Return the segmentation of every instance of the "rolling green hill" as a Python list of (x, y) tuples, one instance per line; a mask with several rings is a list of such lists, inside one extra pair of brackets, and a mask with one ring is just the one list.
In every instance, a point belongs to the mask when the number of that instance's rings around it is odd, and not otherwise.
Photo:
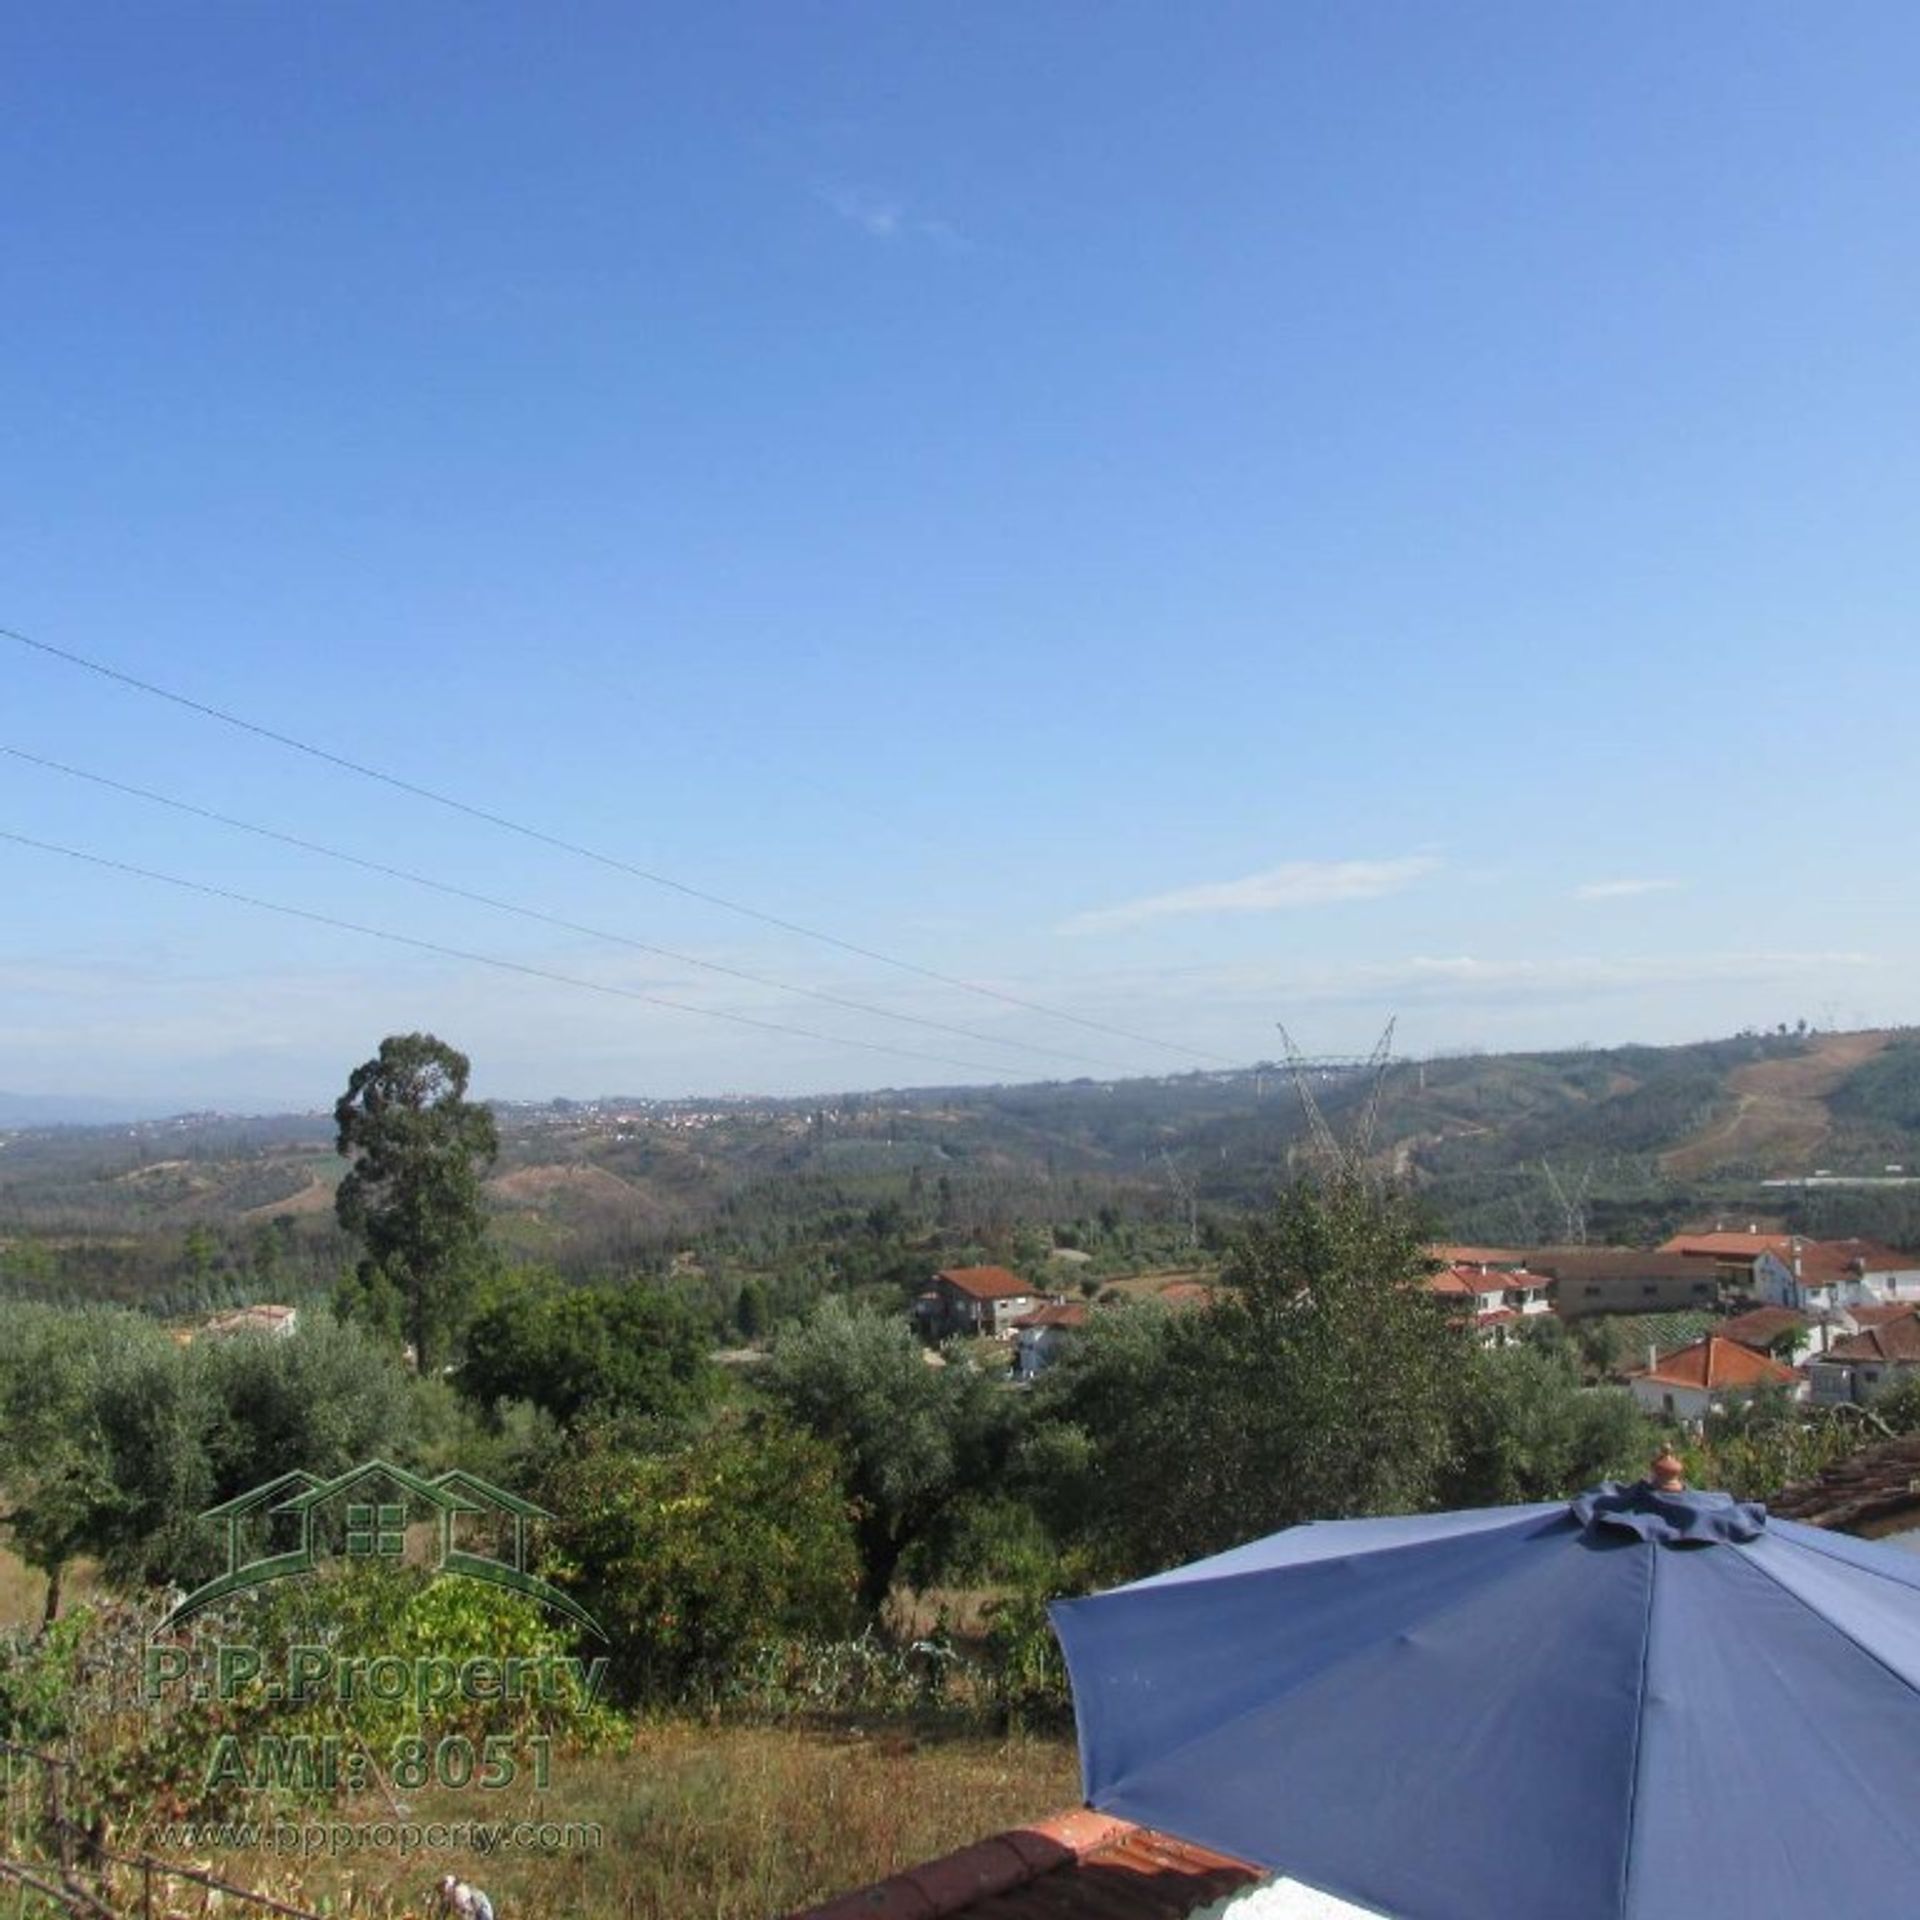
[[(902, 1267), (910, 1248), (1037, 1258), (1056, 1241), (1102, 1252), (1101, 1270), (1191, 1253), (1313, 1158), (1313, 1141), (1297, 1085), (1282, 1066), (1123, 1081), (872, 1092), (835, 1101), (565, 1102), (500, 1108), (503, 1154), (487, 1187), (499, 1238), (511, 1251), (573, 1270), (809, 1270), (816, 1284), (856, 1283)], [(1560, 1239), (1582, 1223), (1591, 1238), (1646, 1242), (1706, 1214), (1920, 1240), (1920, 1195), (1886, 1170), (1920, 1165), (1920, 1032), (1750, 1034), (1696, 1045), (1461, 1057), (1391, 1064), (1379, 1079), (1351, 1068), (1313, 1070), (1305, 1081), (1332, 1134), (1350, 1146), (1371, 1107), (1370, 1160), (1424, 1197), (1438, 1230), (1458, 1238), (1526, 1243)], [(332, 1221), (332, 1191), (340, 1169), (325, 1116), (202, 1117), (105, 1128), (67, 1127), (0, 1133), (0, 1284), (135, 1295), (180, 1306), (323, 1284), (347, 1254)]]

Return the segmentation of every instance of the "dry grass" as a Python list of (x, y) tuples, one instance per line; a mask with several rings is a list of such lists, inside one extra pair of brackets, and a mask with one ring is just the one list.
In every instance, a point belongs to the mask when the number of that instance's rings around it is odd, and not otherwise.
[(1009, 1596), (1007, 1587), (968, 1588), (939, 1586), (918, 1591), (897, 1586), (889, 1600), (883, 1623), (896, 1639), (910, 1641), (924, 1638), (943, 1628), (958, 1642), (977, 1643), (984, 1635), (989, 1624), (988, 1608)]
[[(18, 1626), (38, 1627), (44, 1615), (47, 1582), (43, 1575), (27, 1566), (13, 1551), (0, 1547), (0, 1629)], [(83, 1563), (68, 1567), (64, 1584), (63, 1610), (90, 1596), (96, 1585), (95, 1569)]]
[(1155, 1298), (1167, 1287), (1179, 1282), (1207, 1284), (1218, 1281), (1218, 1271), (1210, 1267), (1185, 1267), (1152, 1270), (1100, 1282), (1101, 1294), (1113, 1291), (1130, 1298), (1148, 1300)]
[[(388, 1920), (428, 1910), (431, 1891), (443, 1871), (473, 1878), (513, 1920), (546, 1915), (618, 1916), (620, 1920), (765, 1920), (1077, 1802), (1079, 1784), (1070, 1740), (932, 1737), (895, 1729), (827, 1734), (671, 1722), (643, 1727), (619, 1755), (556, 1756), (551, 1791), (423, 1793), (406, 1801), (412, 1819), (593, 1821), (605, 1830), (602, 1847), (553, 1853), (443, 1854), (313, 1861), (300, 1876), (301, 1899)], [(244, 1858), (230, 1858), (221, 1868), (243, 1883), (263, 1884)], [(383, 1807), (355, 1808), (355, 1817), (380, 1818)]]

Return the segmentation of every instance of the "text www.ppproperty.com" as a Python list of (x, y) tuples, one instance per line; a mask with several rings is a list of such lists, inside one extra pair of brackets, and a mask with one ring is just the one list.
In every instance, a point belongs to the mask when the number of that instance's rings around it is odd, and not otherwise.
[(273, 1819), (269, 1821), (187, 1822), (162, 1824), (156, 1831), (158, 1849), (254, 1851), (305, 1856), (347, 1854), (365, 1851), (408, 1853), (450, 1851), (493, 1853), (508, 1851), (573, 1851), (599, 1849), (604, 1842), (600, 1822), (472, 1821), (422, 1822), (390, 1820), (338, 1821)]

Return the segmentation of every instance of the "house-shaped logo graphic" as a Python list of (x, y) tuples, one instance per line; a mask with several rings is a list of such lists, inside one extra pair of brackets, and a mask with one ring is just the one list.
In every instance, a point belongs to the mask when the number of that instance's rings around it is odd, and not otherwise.
[[(409, 1525), (430, 1516), (433, 1527), (431, 1570), (475, 1579), (516, 1591), (562, 1614), (604, 1640), (605, 1633), (584, 1607), (527, 1567), (527, 1522), (553, 1518), (543, 1509), (458, 1468), (429, 1479), (388, 1462), (375, 1459), (329, 1480), (295, 1470), (205, 1512), (201, 1518), (225, 1524), (228, 1568), (184, 1597), (154, 1630), (170, 1631), (218, 1600), (289, 1577), (314, 1572), (332, 1556), (328, 1540), (337, 1535), (342, 1559), (397, 1564), (406, 1557)], [(505, 1558), (463, 1545), (458, 1525), (464, 1516), (485, 1516), (505, 1538)], [(261, 1525), (286, 1544), (251, 1558), (243, 1530)]]

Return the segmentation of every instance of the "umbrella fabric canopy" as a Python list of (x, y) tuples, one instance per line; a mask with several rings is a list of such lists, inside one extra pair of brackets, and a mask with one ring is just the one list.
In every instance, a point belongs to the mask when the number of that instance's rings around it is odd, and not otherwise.
[(1307, 1525), (1051, 1612), (1072, 1676), (1087, 1802), (1408, 1920), (1756, 1920), (1809, 1913), (1863, 1920), (1920, 1912), (1920, 1559), (1776, 1519), (1724, 1496), (1606, 1485), (1572, 1503)]

